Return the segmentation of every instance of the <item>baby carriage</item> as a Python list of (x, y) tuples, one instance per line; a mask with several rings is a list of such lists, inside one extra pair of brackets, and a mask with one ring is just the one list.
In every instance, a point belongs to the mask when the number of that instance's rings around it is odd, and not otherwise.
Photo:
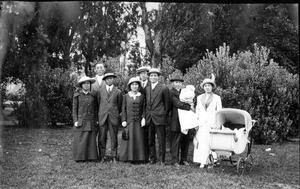
[[(211, 151), (217, 153), (217, 158), (215, 161), (212, 154), (209, 155), (209, 159), (212, 163), (212, 166), (219, 164), (221, 160), (230, 161), (231, 164), (237, 166), (237, 171), (238, 175), (242, 175), (245, 169), (250, 172), (252, 169), (253, 162), (253, 158), (251, 154), (251, 147), (252, 143), (251, 130), (254, 125), (255, 125), (256, 121), (251, 119), (251, 117), (249, 113), (243, 110), (237, 109), (228, 108), (224, 108), (216, 112), (216, 128), (222, 128), (220, 129), (209, 129), (210, 137), (210, 145)], [(237, 161), (232, 159), (232, 155), (238, 154), (242, 154), (246, 149), (247, 146), (247, 152), (246, 157), (240, 157)]]

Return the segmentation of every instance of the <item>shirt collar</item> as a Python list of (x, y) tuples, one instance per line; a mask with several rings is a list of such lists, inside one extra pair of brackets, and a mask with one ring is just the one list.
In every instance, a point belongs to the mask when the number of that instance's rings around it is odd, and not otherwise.
[(111, 91), (113, 87), (113, 85), (110, 86), (106, 85), (107, 92), (110, 88)]
[(154, 82), (156, 83), (151, 83), (152, 90), (153, 89), (154, 89), (158, 83), (159, 82)]

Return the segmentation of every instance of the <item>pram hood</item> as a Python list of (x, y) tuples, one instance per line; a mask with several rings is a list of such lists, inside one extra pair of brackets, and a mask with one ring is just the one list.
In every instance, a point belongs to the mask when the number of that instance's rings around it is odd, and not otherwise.
[(252, 124), (252, 120), (250, 115), (247, 111), (239, 109), (228, 108), (224, 108), (216, 112), (216, 124), (217, 128), (221, 128), (222, 125), (229, 122), (232, 124), (238, 124), (245, 125), (245, 128), (248, 133), (251, 129), (253, 125)]

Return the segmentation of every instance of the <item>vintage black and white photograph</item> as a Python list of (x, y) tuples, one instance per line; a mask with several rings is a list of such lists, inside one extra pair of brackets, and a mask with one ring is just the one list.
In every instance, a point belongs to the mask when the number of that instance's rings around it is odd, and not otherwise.
[(45, 189), (50, 188), (115, 189), (179, 189), (183, 188), (196, 189), (215, 189), (265, 188), (300, 189), (299, 136), (299, 3), (219, 2), (99, 1), (0, 1), (0, 189)]

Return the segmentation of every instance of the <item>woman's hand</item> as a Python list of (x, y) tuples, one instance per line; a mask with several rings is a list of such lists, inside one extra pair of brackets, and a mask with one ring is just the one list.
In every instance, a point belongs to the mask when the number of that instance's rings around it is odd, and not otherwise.
[(127, 126), (127, 122), (125, 121), (123, 121), (122, 124), (123, 127), (126, 127)]
[(141, 127), (145, 126), (145, 118), (142, 118), (141, 123)]

